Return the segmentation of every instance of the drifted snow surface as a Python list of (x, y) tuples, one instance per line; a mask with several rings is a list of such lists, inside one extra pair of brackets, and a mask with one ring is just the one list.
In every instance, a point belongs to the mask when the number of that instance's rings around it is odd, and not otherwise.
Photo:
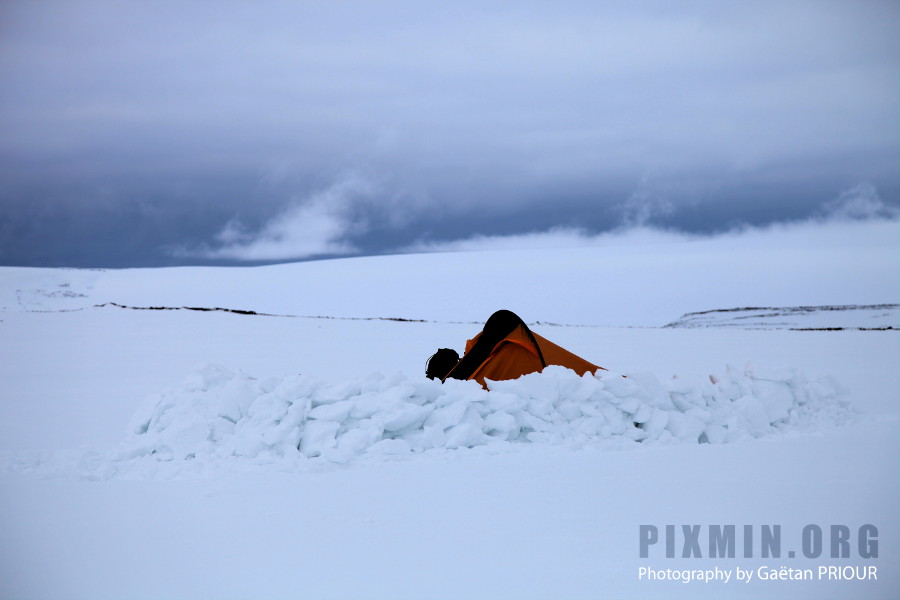
[(166, 463), (169, 473), (208, 467), (210, 462), (249, 460), (258, 463), (288, 463), (298, 467), (310, 463), (344, 463), (359, 459), (487, 446), (500, 450), (510, 444), (610, 445), (620, 448), (639, 444), (722, 443), (846, 423), (855, 417), (839, 384), (828, 376), (810, 380), (796, 370), (752, 366), (703, 379), (675, 378), (660, 380), (651, 374), (624, 376), (608, 372), (580, 377), (569, 369), (552, 366), (516, 380), (489, 382), (490, 392), (471, 381), (440, 381), (377, 374), (341, 383), (326, 383), (306, 375), (261, 380), (217, 365), (207, 365), (188, 378), (182, 386), (147, 400), (132, 418), (127, 439), (104, 460), (98, 457), (82, 469), (101, 479), (139, 470), (142, 466)]

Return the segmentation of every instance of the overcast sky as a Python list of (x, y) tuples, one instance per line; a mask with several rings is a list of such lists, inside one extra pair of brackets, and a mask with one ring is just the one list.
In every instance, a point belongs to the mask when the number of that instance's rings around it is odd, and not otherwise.
[(0, 264), (104, 267), (277, 261), (312, 257), (454, 247), (461, 240), (563, 231), (585, 236), (636, 224), (700, 233), (841, 214), (850, 218), (897, 218), (900, 192), (900, 3), (894, 1), (660, 2), (323, 2), (57, 1), (6, 0), (0, 4)]

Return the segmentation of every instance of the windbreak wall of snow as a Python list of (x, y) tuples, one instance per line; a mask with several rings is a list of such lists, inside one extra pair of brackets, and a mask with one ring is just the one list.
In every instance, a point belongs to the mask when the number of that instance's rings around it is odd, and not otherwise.
[(337, 384), (327, 384), (304, 375), (264, 381), (211, 364), (193, 375), (182, 387), (152, 398), (134, 415), (129, 434), (111, 460), (122, 466), (134, 461), (171, 462), (247, 459), (260, 463), (286, 461), (343, 463), (365, 457), (444, 451), (492, 445), (499, 449), (517, 444), (609, 445), (616, 448), (666, 443), (722, 443), (843, 424), (855, 418), (839, 385), (832, 378), (810, 379), (795, 370), (749, 366), (742, 370), (729, 368), (720, 378), (675, 378), (661, 381), (651, 375), (580, 375), (556, 365), (515, 380), (489, 382), (490, 392), (473, 381), (437, 381), (377, 375)]

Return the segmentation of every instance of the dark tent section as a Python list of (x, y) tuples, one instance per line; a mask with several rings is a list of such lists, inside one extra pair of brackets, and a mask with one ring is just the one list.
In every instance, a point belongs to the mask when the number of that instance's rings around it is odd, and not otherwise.
[(528, 373), (538, 372), (548, 365), (560, 365), (571, 369), (582, 375), (587, 372), (593, 373), (604, 369), (533, 333), (520, 317), (508, 310), (501, 310), (494, 313), (485, 324), (484, 330), (467, 342), (465, 355), (444, 379), (476, 380), (486, 388), (485, 380), (499, 380), (514, 379)]

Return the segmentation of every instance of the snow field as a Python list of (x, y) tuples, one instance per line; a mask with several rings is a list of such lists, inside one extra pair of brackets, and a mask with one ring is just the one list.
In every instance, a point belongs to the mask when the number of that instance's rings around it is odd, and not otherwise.
[(680, 378), (661, 380), (650, 374), (625, 377), (609, 372), (581, 376), (556, 365), (515, 380), (490, 382), (488, 392), (472, 381), (440, 381), (378, 374), (338, 383), (326, 383), (305, 375), (260, 380), (217, 365), (208, 365), (190, 376), (180, 387), (148, 399), (132, 417), (128, 436), (111, 456), (112, 475), (144, 461), (172, 462), (250, 459), (257, 462), (312, 461), (319, 463), (346, 463), (362, 457), (382, 457), (432, 451), (526, 443), (578, 446), (601, 443), (620, 447), (637, 444), (722, 443), (850, 422), (855, 416), (839, 384), (827, 376), (810, 380), (796, 370), (749, 366), (742, 370), (728, 368), (723, 376), (704, 379)]
[[(0, 597), (17, 599), (374, 598), (672, 598), (895, 599), (900, 588), (900, 504), (898, 408), (900, 336), (894, 331), (749, 331), (742, 328), (658, 329), (686, 312), (732, 307), (897, 303), (900, 292), (897, 222), (831, 230), (767, 231), (718, 240), (637, 241), (594, 248), (456, 253), (337, 260), (243, 269), (184, 268), (111, 271), (0, 269), (0, 503), (5, 544), (0, 544)], [(783, 582), (725, 586), (638, 581), (638, 568), (710, 568), (709, 559), (639, 560), (639, 525), (692, 524), (781, 524), (785, 551), (799, 549), (798, 535), (807, 524), (875, 524), (882, 544), (877, 561), (835, 560), (834, 565), (877, 565), (880, 579), (873, 582)], [(461, 348), (496, 308), (513, 309), (549, 339), (629, 378), (607, 373), (598, 381), (554, 372), (496, 384), (490, 393), (460, 381), (443, 386), (423, 379), (424, 360), (439, 346)], [(132, 306), (223, 307), (286, 315), (324, 315), (324, 319), (253, 317), (222, 313), (92, 308), (110, 302)], [(755, 557), (726, 560), (723, 567), (814, 567), (823, 562)], [(422, 323), (358, 319), (371, 317), (424, 319)], [(722, 364), (789, 366), (719, 369)], [(466, 273), (447, 286), (447, 273)]]

